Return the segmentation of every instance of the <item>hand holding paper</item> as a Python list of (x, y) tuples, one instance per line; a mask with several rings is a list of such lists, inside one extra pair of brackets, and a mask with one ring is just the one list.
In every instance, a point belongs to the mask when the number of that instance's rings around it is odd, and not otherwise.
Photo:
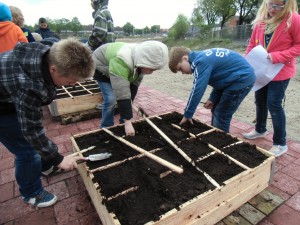
[(249, 52), (245, 58), (254, 69), (256, 77), (256, 80), (254, 85), (252, 89), (252, 91), (256, 91), (268, 84), (278, 73), (283, 67), (285, 65), (281, 63), (273, 64), (272, 63), (270, 59), (267, 59), (268, 55), (267, 51), (260, 45), (258, 45)]

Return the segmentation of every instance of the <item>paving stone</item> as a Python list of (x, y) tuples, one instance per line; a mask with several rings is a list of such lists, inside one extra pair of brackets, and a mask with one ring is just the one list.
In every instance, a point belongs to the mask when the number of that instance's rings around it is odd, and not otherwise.
[(8, 200), (13, 198), (14, 194), (14, 182), (8, 182), (10, 183), (6, 183), (2, 185), (0, 185), (0, 203), (1, 203)]
[(286, 203), (286, 205), (287, 205), (297, 211), (300, 212), (300, 191), (299, 191), (289, 199)]
[(12, 156), (8, 157), (5, 158), (1, 159), (0, 160), (0, 171), (1, 171), (15, 167), (14, 166), (14, 164), (15, 158)]
[(280, 207), (271, 214), (268, 218), (268, 220), (272, 223), (276, 225), (299, 225), (300, 217), (300, 213), (289, 207), (285, 205), (283, 205)]
[(16, 198), (9, 200), (0, 204), (0, 224), (8, 222), (16, 218), (19, 218), (24, 216), (36, 210), (36, 207), (30, 205), (25, 203), (20, 199), (22, 198)]
[(85, 187), (82, 179), (81, 176), (77, 175), (78, 176), (75, 176), (66, 180), (67, 187), (71, 196), (81, 193), (86, 191), (86, 189)]
[(14, 225), (54, 225), (56, 224), (56, 220), (53, 207), (49, 207), (45, 208), (42, 208), (38, 209), (32, 213), (26, 215), (20, 218), (16, 219)]
[(0, 185), (7, 183), (8, 183), (15, 180), (15, 168), (11, 168), (9, 169), (5, 169), (7, 170), (0, 171)]
[(69, 197), (70, 195), (65, 181), (60, 181), (60, 182), (53, 184), (49, 186), (48, 186), (44, 188), (51, 193), (56, 195), (58, 197), (59, 201), (60, 201)]
[(280, 171), (282, 171), (282, 172), (287, 174), (293, 178), (299, 181), (300, 181), (300, 165), (298, 165), (293, 163), (288, 165)]
[(83, 216), (87, 215), (95, 210), (88, 196), (84, 194), (79, 194), (63, 200), (54, 205), (54, 208), (57, 221), (58, 225), (66, 224), (72, 222), (72, 221), (76, 221), (83, 217)]
[(80, 224), (83, 225), (102, 225), (102, 223), (96, 211), (93, 212), (81, 218), (80, 219)]
[(285, 192), (286, 192), (291, 195), (294, 195), (298, 191), (300, 186), (300, 182), (285, 174), (281, 172), (279, 172), (274, 175), (274, 176), (272, 184), (273, 185), (278, 188)]

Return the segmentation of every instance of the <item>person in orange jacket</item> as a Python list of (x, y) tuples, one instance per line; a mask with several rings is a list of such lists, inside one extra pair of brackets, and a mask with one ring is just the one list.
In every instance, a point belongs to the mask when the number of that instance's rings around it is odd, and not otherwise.
[(0, 2), (0, 53), (1, 53), (12, 50), (18, 42), (28, 42), (26, 37), (20, 27), (16, 25), (12, 22), (12, 15), (9, 7), (6, 5)]

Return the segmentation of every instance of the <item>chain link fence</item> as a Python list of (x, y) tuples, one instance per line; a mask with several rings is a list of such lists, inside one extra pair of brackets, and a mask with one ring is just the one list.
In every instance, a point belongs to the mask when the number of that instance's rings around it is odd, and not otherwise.
[(252, 25), (250, 24), (244, 24), (246, 25), (241, 25), (234, 27), (225, 28), (221, 29), (220, 27), (214, 28), (213, 28), (208, 32), (201, 32), (199, 29), (198, 31), (193, 33), (191, 36), (197, 36), (203, 38), (207, 40), (212, 40), (210, 41), (224, 39), (230, 40), (233, 42), (239, 42), (239, 43), (247, 45), (252, 32)]

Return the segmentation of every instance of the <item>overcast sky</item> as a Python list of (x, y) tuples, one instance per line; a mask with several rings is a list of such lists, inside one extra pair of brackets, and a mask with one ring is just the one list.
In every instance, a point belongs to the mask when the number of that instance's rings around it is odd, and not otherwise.
[[(196, 0), (109, 0), (109, 9), (113, 17), (115, 26), (122, 26), (129, 22), (136, 28), (143, 28), (146, 26), (150, 27), (153, 25), (159, 25), (163, 28), (170, 28), (174, 23), (179, 14), (184, 14), (190, 19)], [(22, 11), (25, 18), (25, 24), (34, 25), (40, 17), (48, 17), (52, 19), (58, 19), (65, 18), (70, 20), (74, 17), (78, 18), (81, 24), (86, 25), (93, 23), (93, 19), (91, 14), (93, 11), (90, 4), (90, 0), (0, 0), (2, 2), (8, 5), (12, 5), (20, 8)]]

